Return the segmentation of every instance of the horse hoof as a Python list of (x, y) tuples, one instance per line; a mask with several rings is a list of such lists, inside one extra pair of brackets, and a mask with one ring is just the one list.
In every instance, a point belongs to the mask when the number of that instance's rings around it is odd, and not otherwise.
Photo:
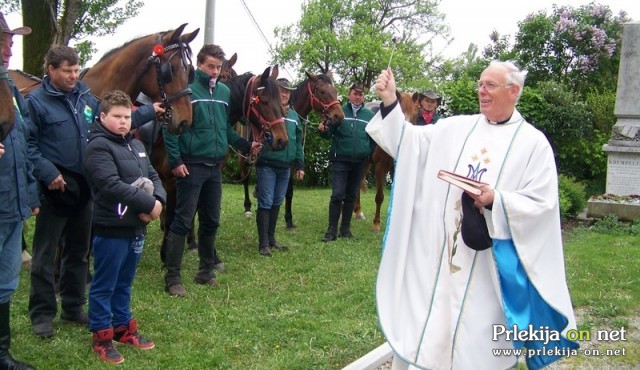
[(245, 219), (246, 218), (251, 218), (253, 215), (251, 211), (248, 211), (244, 212)]
[(356, 218), (360, 220), (366, 220), (366, 218), (364, 214), (364, 213), (361, 212), (356, 214)]
[(373, 225), (372, 230), (372, 231), (376, 232), (380, 232), (380, 226), (378, 223), (377, 225)]

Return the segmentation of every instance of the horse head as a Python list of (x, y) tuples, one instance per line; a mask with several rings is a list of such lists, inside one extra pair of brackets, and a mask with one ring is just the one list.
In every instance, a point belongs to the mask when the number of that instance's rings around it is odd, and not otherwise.
[(253, 76), (246, 87), (243, 102), (243, 110), (246, 120), (251, 123), (254, 135), (254, 140), (261, 141), (265, 144), (269, 144), (272, 150), (281, 150), (285, 148), (288, 142), (288, 137), (284, 121), (280, 99), (279, 87), (276, 82), (278, 74), (278, 68), (276, 65), (274, 68), (268, 67), (264, 70), (263, 74), (258, 76)]
[(315, 75), (305, 71), (307, 78), (303, 83), (299, 85), (294, 94), (294, 109), (302, 115), (306, 117), (309, 112), (313, 110), (321, 116), (324, 122), (328, 126), (341, 123), (344, 119), (344, 113), (337, 97), (337, 90), (334, 85), (330, 73)]
[[(0, 52), (0, 142), (5, 140), (5, 138), (13, 128), (15, 120), (15, 116), (13, 99), (9, 81), (8, 73), (4, 65), (2, 54)], [(2, 40), (0, 37), (0, 49), (2, 49)], [(2, 33), (2, 29), (0, 26), (0, 36)]]
[(151, 34), (132, 40), (117, 48), (108, 52), (92, 67), (82, 77), (82, 81), (89, 85), (93, 94), (99, 97), (112, 90), (118, 89), (127, 93), (134, 102), (141, 91), (155, 102), (162, 102), (167, 112), (161, 118), (162, 123), (167, 125), (170, 132), (178, 134), (191, 125), (192, 117), (192, 110), (190, 97), (191, 91), (188, 86), (194, 75), (194, 69), (191, 62), (192, 51), (189, 44), (198, 34), (199, 28), (190, 33), (183, 34), (186, 23), (176, 29), (165, 32)]
[(140, 81), (140, 91), (154, 100), (162, 102), (166, 111), (161, 119), (168, 127), (170, 132), (179, 133), (191, 125), (192, 117), (192, 109), (190, 97), (191, 89), (187, 86), (193, 81), (194, 73), (194, 68), (191, 62), (192, 51), (189, 44), (197, 36), (199, 29), (187, 34), (183, 34), (186, 23), (175, 30), (156, 36), (155, 45), (149, 45), (151, 51), (143, 71), (148, 69), (152, 71), (139, 77)]

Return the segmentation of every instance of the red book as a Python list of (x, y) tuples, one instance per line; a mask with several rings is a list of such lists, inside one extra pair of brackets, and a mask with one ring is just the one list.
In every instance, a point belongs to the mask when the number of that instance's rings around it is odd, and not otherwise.
[(464, 190), (477, 195), (479, 195), (483, 192), (479, 188), (489, 184), (482, 182), (463, 176), (459, 175), (455, 173), (444, 170), (440, 170), (438, 173), (438, 178), (443, 180)]

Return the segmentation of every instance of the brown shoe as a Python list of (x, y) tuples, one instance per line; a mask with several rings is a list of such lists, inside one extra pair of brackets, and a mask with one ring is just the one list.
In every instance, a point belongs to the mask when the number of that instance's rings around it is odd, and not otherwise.
[(194, 280), (195, 283), (201, 285), (216, 286), (218, 283), (216, 278), (214, 277), (210, 279), (206, 280), (201, 279), (197, 277), (195, 277)]
[(166, 290), (167, 291), (169, 295), (174, 296), (181, 297), (181, 298), (186, 296), (186, 290), (185, 290), (183, 285), (179, 283), (167, 287)]

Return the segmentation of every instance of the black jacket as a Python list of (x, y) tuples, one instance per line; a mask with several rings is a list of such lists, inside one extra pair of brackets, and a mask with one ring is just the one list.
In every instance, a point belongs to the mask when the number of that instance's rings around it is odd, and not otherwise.
[[(166, 193), (156, 172), (153, 168), (141, 142), (135, 139), (129, 134), (123, 137), (109, 132), (100, 122), (94, 122), (89, 132), (89, 141), (84, 156), (84, 175), (90, 187), (94, 203), (93, 218), (94, 234), (105, 237), (132, 237), (146, 234), (146, 223), (139, 219), (138, 214), (143, 213), (150, 213), (153, 209), (156, 199), (164, 204), (166, 200)], [(154, 187), (153, 196), (138, 188), (130, 185), (142, 176), (152, 180)]]

